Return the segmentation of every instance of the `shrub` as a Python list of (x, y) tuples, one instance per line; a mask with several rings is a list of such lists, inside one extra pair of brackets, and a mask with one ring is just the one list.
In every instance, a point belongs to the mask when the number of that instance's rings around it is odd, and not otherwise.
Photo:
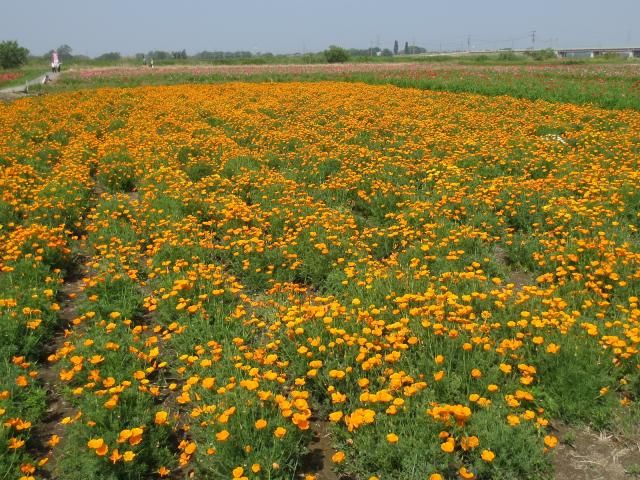
[(349, 58), (348, 52), (344, 49), (340, 47), (332, 45), (329, 49), (324, 52), (326, 59), (328, 63), (342, 63), (346, 62)]
[(510, 50), (506, 50), (499, 53), (498, 58), (498, 60), (503, 61), (513, 61), (517, 60), (517, 54), (514, 52)]
[(552, 59), (556, 58), (556, 54), (553, 49), (547, 48), (549, 49), (537, 50), (525, 53), (535, 60), (540, 61)]

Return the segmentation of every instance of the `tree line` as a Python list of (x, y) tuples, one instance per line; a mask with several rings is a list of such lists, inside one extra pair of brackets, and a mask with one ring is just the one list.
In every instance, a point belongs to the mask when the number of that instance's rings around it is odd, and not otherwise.
[[(267, 61), (276, 57), (280, 58), (301, 56), (304, 61), (315, 62), (325, 60), (330, 63), (344, 62), (353, 57), (383, 56), (388, 57), (401, 54), (397, 39), (393, 44), (393, 49), (376, 47), (365, 49), (352, 48), (348, 49), (332, 45), (326, 50), (322, 52), (306, 54), (276, 55), (270, 52), (232, 51), (211, 51), (205, 50), (188, 56), (186, 49), (174, 51), (154, 50), (144, 53), (137, 53), (135, 57), (137, 61), (151, 60), (160, 61), (193, 59), (198, 60), (220, 62), (242, 60)], [(19, 45), (17, 41), (2, 41), (0, 45), (0, 67), (5, 69), (18, 67), (26, 63), (29, 58), (29, 50)], [(61, 62), (80, 61), (92, 60), (114, 62), (122, 60), (123, 56), (117, 51), (107, 52), (93, 58), (83, 55), (74, 54), (73, 48), (66, 44), (62, 44), (58, 48), (50, 50), (39, 58), (46, 60), (51, 59), (52, 53), (56, 51)], [(402, 53), (406, 55), (424, 53), (426, 49), (405, 42)]]

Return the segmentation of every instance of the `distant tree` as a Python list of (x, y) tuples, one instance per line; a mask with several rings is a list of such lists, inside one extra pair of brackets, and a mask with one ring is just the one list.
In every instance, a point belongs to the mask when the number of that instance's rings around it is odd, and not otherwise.
[(409, 45), (408, 48), (410, 54), (417, 54), (426, 53), (427, 50), (425, 48), (414, 45)]
[(349, 58), (349, 53), (344, 49), (335, 45), (331, 45), (328, 50), (324, 52), (325, 57), (328, 63), (342, 63), (346, 62)]
[(136, 53), (135, 56), (136, 60), (141, 61), (145, 58), (145, 54), (143, 53)]
[(186, 50), (183, 49), (182, 51), (175, 51), (171, 54), (174, 59), (187, 59), (187, 55)]
[(394, 55), (397, 55), (399, 51), (399, 45), (397, 40), (395, 40), (393, 50)]
[(5, 69), (12, 68), (16, 68), (26, 63), (29, 54), (29, 50), (18, 45), (17, 41), (4, 41), (0, 43), (0, 66)]
[(171, 54), (170, 53), (166, 51), (161, 51), (156, 50), (148, 52), (148, 58), (152, 58), (156, 60), (166, 60), (171, 58)]
[(59, 58), (62, 61), (68, 61), (74, 58), (72, 54), (73, 50), (69, 45), (65, 44), (64, 44), (60, 46), (59, 46), (57, 50)]
[(409, 50), (409, 46), (408, 42), (405, 42), (404, 50), (404, 54), (407, 55), (411, 52)]
[(386, 57), (390, 56), (394, 56), (393, 55), (392, 51), (386, 48), (382, 50), (381, 55)]
[(108, 52), (96, 57), (96, 60), (107, 61), (117, 61), (121, 60), (121, 54), (118, 52)]

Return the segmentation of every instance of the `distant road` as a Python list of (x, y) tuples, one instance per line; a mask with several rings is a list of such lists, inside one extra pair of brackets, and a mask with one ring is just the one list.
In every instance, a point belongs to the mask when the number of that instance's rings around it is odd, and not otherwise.
[(31, 86), (33, 85), (42, 84), (47, 74), (52, 82), (59, 76), (59, 72), (50, 72), (42, 75), (34, 79), (27, 81), (21, 85), (17, 85), (0, 89), (0, 93), (13, 94), (25, 93), (25, 85)]

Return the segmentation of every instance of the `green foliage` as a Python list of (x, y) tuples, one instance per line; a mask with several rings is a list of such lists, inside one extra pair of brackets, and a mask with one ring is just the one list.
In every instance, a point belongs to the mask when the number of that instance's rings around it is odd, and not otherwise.
[(141, 173), (139, 164), (124, 151), (119, 153), (113, 153), (106, 156), (99, 162), (97, 176), (98, 180), (111, 192), (130, 192), (134, 190), (137, 185)]
[(21, 46), (15, 41), (4, 41), (0, 43), (0, 66), (5, 69), (20, 67), (26, 63), (29, 55), (29, 50)]
[(193, 181), (197, 181), (214, 173), (215, 169), (213, 165), (209, 163), (203, 161), (199, 161), (192, 164), (185, 168), (185, 171), (190, 179)]
[(121, 59), (121, 54), (118, 52), (108, 52), (96, 57), (96, 60), (103, 61), (120, 61)]
[(510, 50), (505, 50), (507, 51), (503, 51), (498, 54), (498, 60), (503, 61), (514, 61), (518, 60), (518, 55), (514, 52)]
[(553, 49), (548, 48), (548, 49), (529, 51), (525, 53), (532, 58), (537, 61), (541, 61), (553, 59), (557, 56)]
[(348, 52), (344, 49), (338, 46), (332, 45), (324, 53), (325, 56), (328, 63), (343, 63), (349, 60), (349, 56)]

